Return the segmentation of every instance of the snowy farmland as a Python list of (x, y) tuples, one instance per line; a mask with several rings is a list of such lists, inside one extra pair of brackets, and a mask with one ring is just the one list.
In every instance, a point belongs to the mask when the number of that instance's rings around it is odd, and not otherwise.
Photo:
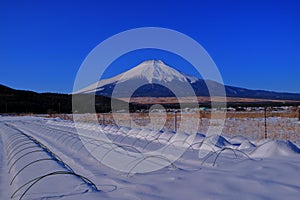
[[(92, 134), (83, 140), (78, 135), (73, 121), (35, 117), (0, 117), (0, 199), (298, 199), (300, 194), (300, 152), (299, 138), (295, 137), (291, 140), (266, 140), (250, 137), (252, 130), (254, 134), (255, 123), (260, 123), (263, 119), (258, 119), (252, 124), (253, 119), (246, 127), (236, 119), (230, 119), (232, 123), (236, 120), (241, 131), (230, 135), (230, 129), (225, 129), (229, 133), (219, 137), (206, 137), (204, 132), (199, 131), (194, 140), (188, 140), (189, 148), (177, 161), (160, 170), (142, 174), (138, 174), (116, 171), (102, 164), (101, 160), (94, 158), (85, 147), (84, 142), (93, 143), (96, 137), (92, 137), (95, 126), (88, 123), (80, 123), (81, 127)], [(125, 147), (126, 151), (133, 151), (147, 152), (173, 143), (175, 132), (166, 130), (157, 132), (150, 129), (129, 128), (112, 125), (101, 125), (97, 127), (112, 141), (120, 146)], [(103, 153), (102, 160), (111, 153), (109, 148)], [(275, 123), (282, 118), (270, 118), (269, 123)], [(198, 156), (202, 150), (209, 152), (205, 157)], [(288, 124), (292, 123), (299, 124), (296, 120), (290, 118)], [(269, 131), (271, 135), (273, 126), (271, 125)], [(133, 172), (137, 165), (132, 165)], [(243, 131), (248, 134), (239, 135)]]
[[(256, 111), (254, 112), (227, 112), (227, 117), (224, 124), (222, 134), (230, 137), (233, 135), (242, 135), (248, 138), (258, 141), (265, 137), (265, 132), (267, 132), (267, 137), (271, 139), (281, 139), (295, 141), (295, 142), (300, 139), (300, 122), (297, 116), (297, 114), (289, 111), (279, 112), (274, 111), (266, 113), (268, 114), (265, 122), (264, 111)], [(208, 128), (210, 125), (210, 113), (203, 114), (188, 112), (189, 113), (176, 114), (176, 120), (174, 112), (166, 113), (154, 112), (149, 115), (144, 113), (131, 113), (131, 116), (136, 123), (143, 126), (146, 125), (150, 128), (155, 130), (159, 129), (163, 119), (166, 119), (164, 127), (166, 129), (175, 131), (175, 123), (177, 126), (182, 126), (184, 130), (188, 132), (191, 126), (198, 126), (198, 133), (206, 133)], [(116, 124), (121, 126), (134, 127), (134, 125), (130, 120), (126, 114), (123, 113), (113, 114), (117, 117), (114, 119), (111, 113), (102, 113), (98, 115), (99, 123), (104, 124)], [(88, 114), (82, 116), (82, 120), (86, 121), (90, 121), (91, 116)], [(188, 118), (188, 123), (180, 124), (181, 116)], [(198, 125), (196, 119), (200, 117), (200, 122)]]

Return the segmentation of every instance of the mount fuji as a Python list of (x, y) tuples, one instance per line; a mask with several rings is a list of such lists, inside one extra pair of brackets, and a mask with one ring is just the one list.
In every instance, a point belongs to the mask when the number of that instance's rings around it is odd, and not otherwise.
[[(76, 92), (77, 93), (93, 93), (104, 96), (111, 97), (116, 85), (118, 84), (125, 86), (124, 88), (128, 88), (134, 85), (140, 85), (130, 97), (173, 97), (175, 96), (173, 92), (165, 86), (178, 87), (180, 88), (183, 84), (189, 83), (197, 96), (210, 96), (208, 91), (207, 84), (216, 91), (220, 90), (224, 86), (220, 83), (214, 81), (202, 79), (182, 73), (167, 65), (162, 60), (148, 60), (125, 72), (111, 78), (101, 80), (91, 85)], [(248, 98), (282, 100), (300, 100), (300, 94), (288, 93), (283, 93), (259, 90), (251, 90), (243, 88), (230, 86), (225, 86), (226, 95), (229, 97)], [(128, 98), (126, 91), (118, 91), (118, 97), (122, 98), (123, 97)], [(191, 95), (187, 93), (183, 89), (177, 96), (188, 96)]]
[[(191, 85), (194, 90), (194, 85), (199, 85), (200, 82), (202, 87), (196, 87), (202, 90), (202, 92), (197, 92), (203, 96), (208, 96), (208, 91), (204, 80), (198, 78), (193, 76), (186, 75), (165, 64), (162, 60), (149, 60), (143, 62), (135, 67), (123, 73), (111, 78), (107, 79), (101, 80), (77, 92), (78, 93), (94, 93), (94, 92), (98, 95), (108, 96), (110, 97), (117, 84), (121, 85), (125, 88), (134, 87), (132, 86), (137, 85), (141, 86), (132, 94), (132, 97), (173, 97), (175, 96), (169, 88), (175, 86), (180, 87), (187, 83)], [(118, 91), (118, 97), (128, 97), (125, 91)], [(185, 91), (180, 91), (180, 94), (177, 93), (176, 95), (185, 96), (189, 96)]]

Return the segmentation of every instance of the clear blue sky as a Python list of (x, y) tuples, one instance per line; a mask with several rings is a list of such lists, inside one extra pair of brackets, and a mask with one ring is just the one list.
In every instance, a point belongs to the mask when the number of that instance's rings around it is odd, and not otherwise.
[[(0, 0), (0, 83), (14, 88), (32, 90), (40, 92), (71, 92), (76, 74), (83, 60), (92, 49), (102, 41), (115, 34), (128, 29), (151, 26), (170, 28), (184, 33), (198, 41), (208, 52), (217, 64), (226, 84), (254, 89), (261, 89), (277, 91), (300, 92), (300, 1), (294, 0), (235, 0), (176, 1), (172, 0), (132, 1), (117, 1), (113, 0), (101, 1), (82, 1), (46, 0), (28, 1)], [(150, 51), (149, 54), (145, 54), (120, 61), (118, 68), (107, 72), (106, 77), (115, 74), (134, 66), (142, 59), (159, 59), (165, 55)], [(182, 71), (193, 74), (193, 72), (182, 63), (175, 66)]]

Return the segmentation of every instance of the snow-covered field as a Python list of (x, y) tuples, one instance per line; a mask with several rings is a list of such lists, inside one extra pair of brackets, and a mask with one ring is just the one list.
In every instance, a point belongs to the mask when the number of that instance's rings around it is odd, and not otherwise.
[[(300, 140), (300, 120), (291, 112), (279, 112), (275, 111), (267, 113), (266, 124), (266, 130), (265, 127), (265, 123), (264, 112), (258, 111), (254, 111), (250, 112), (227, 112), (227, 117), (224, 124), (222, 135), (226, 135), (230, 137), (232, 135), (242, 135), (257, 141), (263, 139), (265, 135), (265, 130), (269, 139), (281, 139), (295, 141)], [(175, 130), (175, 113), (167, 113), (154, 112), (149, 115), (144, 113), (130, 113), (133, 120), (140, 125), (146, 125), (152, 129), (156, 130), (160, 128), (163, 120), (161, 119), (166, 119), (164, 128), (171, 130)], [(198, 123), (199, 113), (191, 112), (177, 114), (177, 127), (181, 126), (184, 130), (188, 131), (191, 126), (194, 127), (198, 126), (198, 132), (203, 133), (207, 132), (210, 125), (210, 117), (208, 112), (200, 117), (200, 123)], [(111, 113), (105, 113), (103, 114), (98, 114), (99, 122), (103, 124), (116, 124), (120, 126), (134, 127), (134, 123), (133, 125), (127, 114), (121, 113), (114, 114), (115, 118), (114, 119)], [(91, 121), (92, 115), (88, 114), (82, 116), (82, 120)], [(181, 115), (188, 119), (189, 123), (180, 123)]]
[[(73, 122), (64, 120), (33, 117), (0, 117), (0, 199), (120, 199), (228, 199), (299, 199), (300, 193), (300, 154), (299, 143), (286, 140), (258, 140), (249, 139), (243, 136), (207, 137), (201, 133), (197, 134), (195, 140), (191, 141), (189, 148), (179, 160), (160, 170), (143, 174), (135, 174), (116, 171), (104, 165), (90, 154), (79, 138)], [(131, 147), (142, 152), (152, 150), (173, 141), (174, 133), (170, 131), (157, 132), (146, 129), (133, 129), (110, 125), (106, 126), (102, 125), (100, 129), (115, 143), (121, 146)], [(198, 157), (201, 145), (207, 146), (203, 149), (211, 152), (203, 158)], [(92, 125), (82, 123), (80, 127), (93, 133)], [(106, 151), (103, 157), (107, 155), (111, 151)], [(92, 142), (92, 138), (85, 138)]]

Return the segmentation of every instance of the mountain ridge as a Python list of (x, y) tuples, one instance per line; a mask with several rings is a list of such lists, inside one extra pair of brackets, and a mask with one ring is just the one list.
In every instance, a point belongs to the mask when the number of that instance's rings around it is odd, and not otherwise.
[[(253, 90), (240, 87), (224, 85), (224, 86), (220, 83), (210, 80), (205, 80), (182, 73), (173, 68), (168, 66), (162, 60), (147, 60), (127, 71), (110, 78), (101, 80), (91, 85), (76, 92), (77, 93), (96, 93), (97, 95), (101, 95), (111, 97), (116, 84), (125, 84), (129, 87), (140, 82), (142, 86), (135, 91), (132, 95), (132, 97), (174, 97), (174, 94), (168, 88), (164, 87), (160, 84), (180, 87), (181, 84), (188, 83), (192, 86), (196, 96), (210, 96), (207, 84), (216, 91), (221, 91), (225, 86), (226, 96), (230, 97), (245, 98), (267, 99), (280, 100), (300, 100), (300, 94), (296, 93), (282, 92), (276, 92), (264, 90)], [(120, 92), (118, 97), (122, 98), (127, 96), (121, 96), (128, 94)], [(179, 96), (186, 96), (187, 94), (183, 92), (175, 95)]]

